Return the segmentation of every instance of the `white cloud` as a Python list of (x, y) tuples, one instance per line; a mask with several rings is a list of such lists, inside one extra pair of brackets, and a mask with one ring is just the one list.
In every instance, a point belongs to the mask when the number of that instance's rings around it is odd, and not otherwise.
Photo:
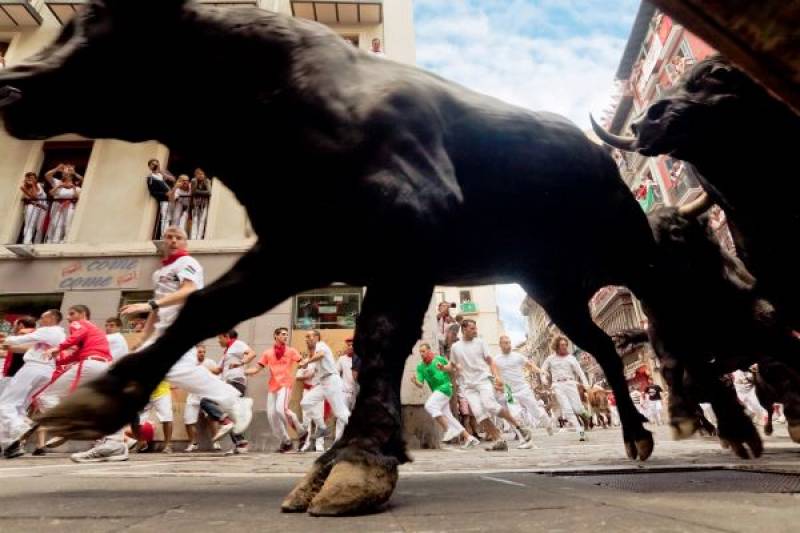
[[(415, 0), (415, 17), (417, 60), (419, 66), (472, 89), (531, 110), (545, 110), (565, 115), (583, 129), (589, 129), (588, 113), (601, 117), (614, 89), (613, 79), (640, 0)], [(514, 343), (525, 339), (526, 322), (519, 310), (525, 292), (517, 285), (498, 285), (497, 298), (501, 319)]]

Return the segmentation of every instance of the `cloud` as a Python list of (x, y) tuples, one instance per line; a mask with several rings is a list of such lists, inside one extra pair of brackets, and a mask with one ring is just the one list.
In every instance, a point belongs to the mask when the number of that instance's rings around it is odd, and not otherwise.
[[(531, 110), (545, 110), (565, 115), (583, 129), (589, 129), (588, 114), (600, 117), (614, 90), (613, 80), (640, 0), (414, 0), (417, 61), (419, 66), (474, 90)], [(498, 285), (497, 300), (501, 320), (515, 344), (525, 339), (527, 321), (518, 310), (525, 294), (520, 285)]]

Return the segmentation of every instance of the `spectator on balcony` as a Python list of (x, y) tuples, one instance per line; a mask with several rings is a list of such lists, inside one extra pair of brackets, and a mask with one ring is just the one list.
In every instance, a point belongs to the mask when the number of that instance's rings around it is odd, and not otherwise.
[(169, 194), (175, 183), (175, 177), (165, 169), (161, 170), (160, 163), (157, 159), (151, 159), (147, 162), (151, 173), (146, 178), (146, 183), (151, 197), (155, 199), (159, 207), (156, 232), (154, 236), (157, 240), (161, 238), (166, 227), (170, 225), (169, 206)]
[(381, 42), (380, 38), (372, 38), (370, 52), (375, 55), (384, 57), (385, 55), (382, 49)]
[(170, 218), (172, 225), (179, 227), (188, 233), (188, 224), (190, 215), (191, 199), (191, 184), (188, 176), (184, 174), (179, 176), (175, 185), (168, 195), (172, 206)]
[(192, 197), (191, 218), (192, 222), (191, 233), (191, 240), (203, 239), (205, 234), (211, 191), (211, 182), (201, 168), (194, 169), (194, 176), (191, 182), (191, 193)]
[(44, 225), (48, 208), (47, 199), (47, 195), (42, 185), (38, 182), (37, 175), (32, 172), (25, 173), (23, 184), (20, 188), (23, 194), (24, 212), (23, 243), (25, 244), (42, 243), (44, 236)]
[[(44, 175), (52, 187), (49, 194), (53, 201), (50, 211), (50, 219), (46, 239), (47, 243), (63, 243), (70, 228), (81, 189), (74, 181), (81, 177), (75, 173), (72, 165), (60, 165), (55, 169), (50, 171)], [(54, 174), (61, 167), (61, 179), (55, 178)]]

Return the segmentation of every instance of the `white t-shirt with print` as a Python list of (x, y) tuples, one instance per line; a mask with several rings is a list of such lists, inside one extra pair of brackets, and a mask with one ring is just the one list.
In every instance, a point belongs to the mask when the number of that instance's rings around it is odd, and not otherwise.
[(3, 343), (11, 346), (33, 344), (25, 353), (22, 360), (26, 363), (44, 364), (55, 368), (55, 363), (53, 359), (46, 355), (46, 351), (59, 345), (67, 338), (63, 328), (59, 326), (51, 326), (47, 327), (41, 327), (28, 334), (6, 337)]
[(488, 379), (491, 375), (491, 371), (489, 365), (485, 359), (489, 354), (488, 346), (484, 340), (480, 338), (476, 338), (471, 341), (461, 340), (453, 344), (451, 348), (451, 358), (458, 365), (460, 375), (462, 376), (464, 385), (468, 387), (476, 385)]
[[(202, 289), (204, 285), (203, 269), (197, 260), (190, 256), (183, 256), (168, 265), (162, 267), (153, 274), (154, 290), (154, 299), (158, 300), (169, 294), (176, 292), (184, 281), (191, 281), (195, 284), (197, 289)], [(157, 311), (157, 320), (155, 326), (154, 337), (160, 337), (167, 328), (174, 322), (184, 304), (179, 304), (165, 307), (160, 307)]]

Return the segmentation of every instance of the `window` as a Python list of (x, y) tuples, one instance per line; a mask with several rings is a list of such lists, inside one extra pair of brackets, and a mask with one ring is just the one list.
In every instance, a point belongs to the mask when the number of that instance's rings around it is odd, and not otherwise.
[(63, 298), (63, 294), (59, 293), (53, 294), (36, 294), (14, 295), (4, 295), (0, 296), (0, 334), (10, 334), (14, 321), (23, 316), (32, 316), (37, 319), (40, 317), (43, 312), (49, 309), (60, 309)]
[[(141, 332), (147, 319), (148, 313), (143, 313), (139, 315), (121, 317), (123, 323), (122, 330), (123, 333)], [(143, 303), (153, 298), (153, 291), (130, 291), (128, 292), (123, 292), (120, 302), (120, 307), (130, 304), (137, 303)]]
[[(43, 160), (37, 175), (40, 189), (32, 194), (37, 195), (44, 191), (41, 198), (34, 197), (35, 201), (28, 197), (22, 199), (25, 204), (23, 224), (17, 242), (26, 244), (39, 243), (62, 243), (68, 234), (83, 183), (83, 177), (87, 169), (93, 146), (93, 141), (50, 141), (43, 144)], [(70, 180), (61, 169), (61, 165), (72, 168), (74, 172), (67, 171)], [(54, 171), (50, 177), (46, 176), (49, 171)]]
[(167, 164), (163, 166), (177, 181), (173, 184), (169, 184), (172, 190), (169, 201), (159, 201), (159, 210), (153, 233), (153, 239), (158, 240), (167, 226), (172, 225), (180, 226), (184, 229), (191, 240), (203, 239), (205, 235), (213, 178), (216, 174), (213, 169), (201, 167), (194, 161), (177, 152), (171, 152)]
[(299, 294), (295, 297), (294, 314), (294, 329), (353, 329), (360, 311), (362, 300), (362, 290), (357, 287), (336, 286), (318, 289)]

